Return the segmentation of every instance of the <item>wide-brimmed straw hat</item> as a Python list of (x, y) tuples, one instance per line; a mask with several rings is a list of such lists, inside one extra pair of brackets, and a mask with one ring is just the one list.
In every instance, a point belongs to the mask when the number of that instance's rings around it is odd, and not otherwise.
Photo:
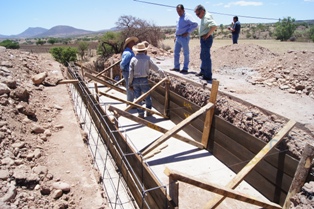
[(146, 51), (148, 49), (148, 45), (146, 48), (145, 43), (141, 42), (141, 43), (136, 44), (138, 45), (133, 46), (132, 50), (134, 51), (138, 51), (138, 52), (142, 51)]
[(123, 44), (123, 48), (124, 50), (128, 43), (130, 43), (132, 41), (136, 42), (134, 43), (138, 42), (138, 38), (136, 37), (128, 37), (125, 41), (124, 46)]

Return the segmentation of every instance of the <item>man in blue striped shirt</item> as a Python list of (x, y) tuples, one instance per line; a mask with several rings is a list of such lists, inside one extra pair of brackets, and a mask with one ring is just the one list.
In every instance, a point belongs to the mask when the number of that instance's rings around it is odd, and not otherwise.
[[(175, 41), (174, 52), (174, 68), (170, 70), (176, 71), (179, 71), (185, 74), (188, 73), (189, 57), (189, 48), (190, 34), (198, 27), (198, 23), (194, 20), (192, 16), (186, 13), (185, 12), (184, 7), (182, 4), (178, 4), (176, 8), (177, 12), (179, 16), (179, 19), (177, 23), (176, 31), (175, 35), (176, 35)], [(183, 48), (184, 61), (182, 70), (180, 71), (180, 57), (181, 48)]]

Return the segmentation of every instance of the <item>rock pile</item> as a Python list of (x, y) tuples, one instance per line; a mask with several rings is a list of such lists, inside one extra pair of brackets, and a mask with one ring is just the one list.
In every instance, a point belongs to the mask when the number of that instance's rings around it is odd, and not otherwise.
[(52, 85), (52, 83), (47, 81), (57, 81), (61, 79), (55, 76), (53, 72), (47, 72), (48, 64), (37, 55), (17, 50), (7, 50), (2, 48), (0, 55), (0, 189), (0, 208), (4, 209), (15, 208), (77, 208), (78, 206), (73, 199), (72, 185), (54, 176), (46, 165), (45, 142), (55, 133), (63, 129), (63, 125), (55, 124), (54, 120), (60, 112), (62, 108), (49, 102), (49, 97), (43, 90), (46, 85)]

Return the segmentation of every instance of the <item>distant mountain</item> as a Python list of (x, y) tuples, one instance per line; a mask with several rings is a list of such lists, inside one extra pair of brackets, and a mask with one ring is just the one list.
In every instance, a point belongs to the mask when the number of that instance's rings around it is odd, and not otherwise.
[(48, 37), (53, 37), (57, 38), (57, 37), (61, 38), (73, 36), (84, 35), (94, 33), (94, 31), (90, 31), (79, 29), (69, 26), (56, 26), (40, 34), (33, 36), (33, 38)]
[(38, 27), (29, 27), (28, 29), (21, 33), (17, 35), (15, 35), (16, 37), (21, 38), (27, 38), (34, 37), (43, 33), (49, 30), (44, 28)]
[[(61, 25), (59, 26), (55, 26), (48, 30), (48, 29), (37, 27), (31, 27), (26, 30), (23, 32), (17, 35), (12, 35), (8, 36), (0, 34), (0, 39), (12, 39), (31, 38), (42, 38), (49, 37), (62, 38), (74, 36), (84, 35), (96, 33), (95, 31), (91, 31), (80, 29), (75, 28), (70, 26), (65, 26)], [(104, 31), (104, 32), (109, 30), (101, 30)], [(100, 32), (102, 31), (97, 31)]]

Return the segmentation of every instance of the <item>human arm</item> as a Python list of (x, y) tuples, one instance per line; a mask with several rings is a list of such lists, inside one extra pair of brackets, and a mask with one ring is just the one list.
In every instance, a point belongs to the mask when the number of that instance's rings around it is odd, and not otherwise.
[(124, 51), (121, 58), (120, 67), (121, 70), (128, 70), (127, 67), (130, 62), (130, 61), (132, 57), (132, 53), (128, 51)]
[(211, 26), (209, 32), (206, 34), (202, 36), (202, 39), (206, 40), (208, 38), (212, 35), (217, 28), (217, 26)]
[(133, 83), (134, 73), (135, 59), (132, 58), (130, 62), (129, 69), (128, 85), (129, 89), (131, 89), (132, 91), (133, 87)]

